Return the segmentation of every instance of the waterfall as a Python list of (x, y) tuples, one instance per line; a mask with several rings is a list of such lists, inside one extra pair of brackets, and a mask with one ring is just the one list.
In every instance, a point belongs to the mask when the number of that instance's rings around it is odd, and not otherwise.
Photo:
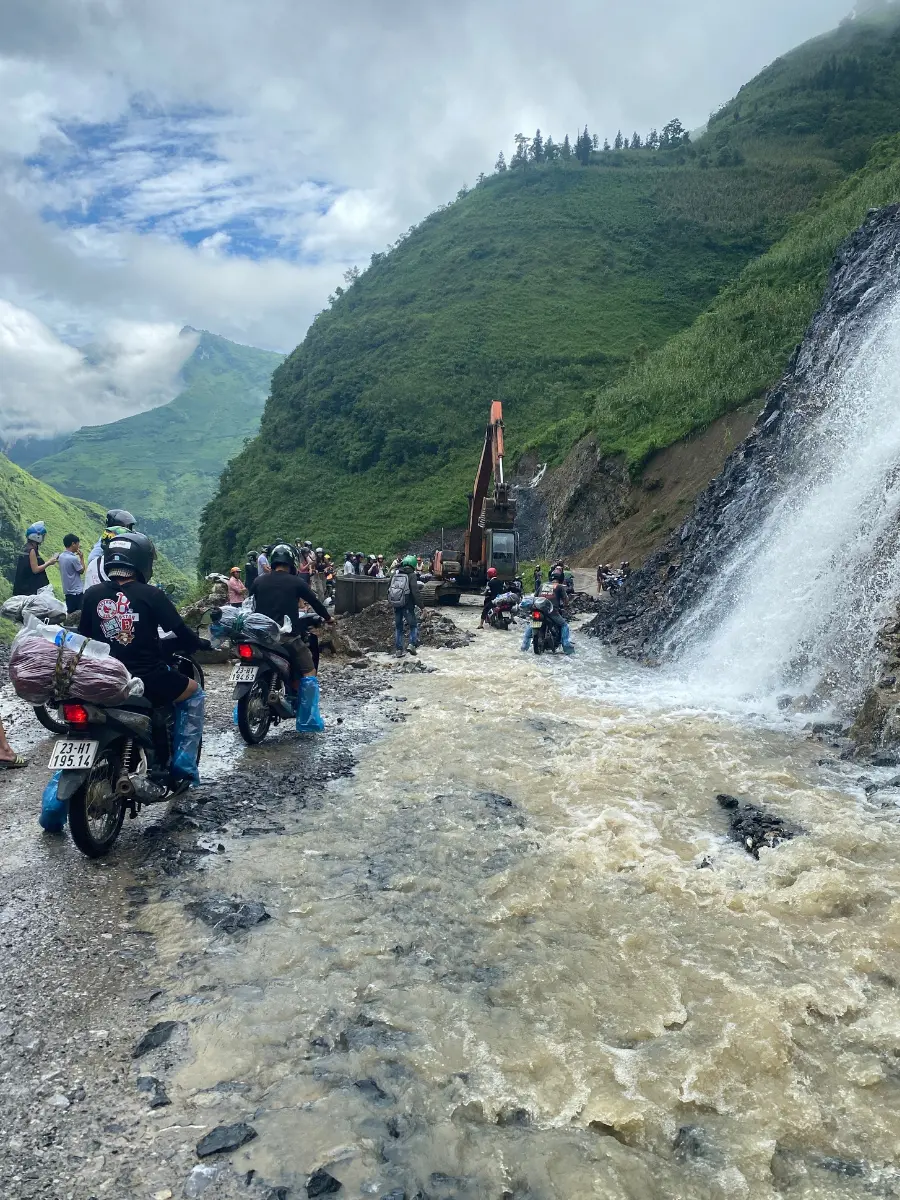
[(669, 633), (669, 646), (682, 670), (710, 695), (744, 697), (762, 705), (786, 692), (814, 697), (824, 707), (849, 710), (875, 678), (879, 668), (876, 641), (881, 626), (895, 613), (900, 592), (900, 297), (895, 296), (878, 305), (855, 344), (822, 357), (807, 369), (802, 419), (796, 419), (764, 507), (733, 536), (704, 594)]

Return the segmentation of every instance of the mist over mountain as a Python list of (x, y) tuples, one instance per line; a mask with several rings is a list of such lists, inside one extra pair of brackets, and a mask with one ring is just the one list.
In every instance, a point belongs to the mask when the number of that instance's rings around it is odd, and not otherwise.
[[(185, 328), (181, 336), (195, 347), (180, 372), (181, 391), (171, 402), (112, 423), (90, 426), (48, 446), (44, 455), (30, 460), (29, 471), (66, 495), (95, 501), (103, 507), (122, 506), (135, 513), (141, 529), (149, 533), (181, 569), (192, 570), (196, 561), (200, 515), (215, 489), (223, 467), (258, 429), (273, 370), (281, 361), (281, 355), (240, 345), (208, 333)], [(25, 445), (26, 456), (35, 448)]]

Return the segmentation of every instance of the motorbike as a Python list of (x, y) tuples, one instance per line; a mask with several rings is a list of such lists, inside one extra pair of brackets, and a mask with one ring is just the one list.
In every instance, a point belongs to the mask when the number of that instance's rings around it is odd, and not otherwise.
[(488, 617), (489, 625), (496, 629), (509, 630), (511, 624), (514, 619), (516, 605), (515, 601), (498, 597), (492, 604)]
[[(58, 773), (57, 798), (68, 805), (68, 821), (73, 842), (86, 857), (97, 858), (109, 853), (119, 836), (126, 812), (133, 820), (145, 805), (164, 802), (190, 788), (192, 780), (171, 777), (169, 767), (172, 751), (175, 714), (173, 705), (155, 708), (145, 697), (132, 697), (120, 704), (107, 706), (88, 702), (63, 700), (50, 706), (64, 721), (64, 736), (55, 742), (48, 767)], [(203, 671), (193, 659), (172, 649), (167, 654), (174, 668), (204, 687)]]
[(554, 653), (562, 646), (562, 633), (560, 627), (552, 620), (553, 604), (551, 600), (545, 597), (536, 597), (532, 607), (532, 646), (535, 654)]
[[(295, 720), (294, 702), (287, 697), (292, 680), (291, 663), (286, 650), (242, 634), (237, 646), (238, 661), (231, 673), (238, 729), (244, 741), (250, 746), (263, 742), (273, 722), (276, 726), (285, 720)], [(313, 630), (324, 622), (317, 614), (303, 613), (297, 618), (301, 636), (308, 645), (314, 639)]]

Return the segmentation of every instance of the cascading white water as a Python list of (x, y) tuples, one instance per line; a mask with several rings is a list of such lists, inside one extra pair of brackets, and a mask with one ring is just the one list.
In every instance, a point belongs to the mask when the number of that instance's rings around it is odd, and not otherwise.
[(768, 510), (721, 567), (712, 588), (674, 634), (680, 665), (709, 696), (747, 697), (760, 706), (786, 690), (821, 697), (824, 707), (857, 701), (879, 667), (875, 647), (878, 631), (900, 597), (900, 296), (880, 308), (861, 342), (825, 377), (793, 452), (783, 466), (781, 481)]

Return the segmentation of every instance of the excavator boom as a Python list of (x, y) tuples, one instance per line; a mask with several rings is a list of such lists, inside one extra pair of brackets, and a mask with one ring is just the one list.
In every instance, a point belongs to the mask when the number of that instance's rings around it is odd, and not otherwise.
[[(475, 577), (485, 570), (486, 535), (496, 529), (513, 530), (516, 508), (515, 502), (510, 498), (504, 475), (504, 442), (502, 402), (493, 401), (474, 488), (469, 500), (469, 513), (464, 550), (463, 570), (467, 576)], [(492, 476), (494, 484), (492, 498), (489, 494)]]

